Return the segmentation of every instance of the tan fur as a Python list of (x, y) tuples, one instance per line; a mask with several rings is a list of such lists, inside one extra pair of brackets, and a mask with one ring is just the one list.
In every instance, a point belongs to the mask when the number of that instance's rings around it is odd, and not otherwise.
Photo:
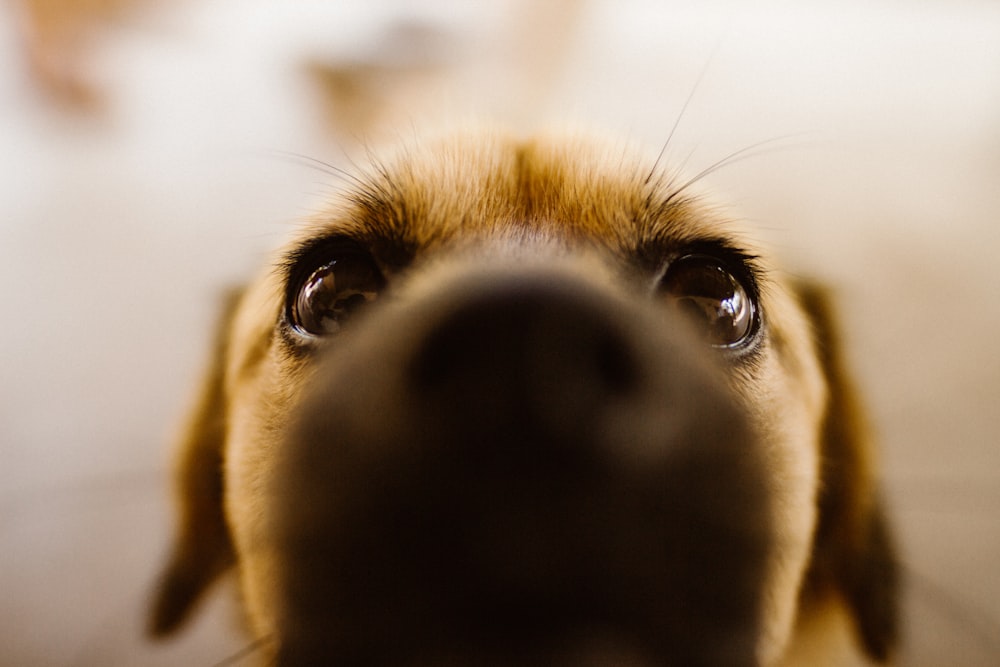
[[(626, 148), (576, 138), (548, 137), (525, 141), (491, 132), (475, 132), (437, 143), (409, 146), (356, 181), (345, 182), (343, 193), (280, 253), (286, 258), (311, 239), (345, 234), (387, 259), (384, 270), (392, 299), (382, 322), (424, 325), (406, 312), (406, 303), (433, 304), (457, 295), (455, 284), (487, 285), (505, 271), (585, 286), (589, 299), (655, 313), (661, 308), (635, 286), (675, 249), (715, 241), (751, 254), (759, 253), (736, 226), (681, 186), (682, 181)], [(895, 642), (895, 576), (892, 548), (879, 507), (868, 441), (836, 350), (823, 292), (785, 280), (765, 259), (758, 259), (759, 307), (766, 329), (753, 365), (719, 363), (707, 352), (705, 363), (723, 370), (726, 394), (753, 434), (754, 456), (763, 462), (769, 516), (759, 518), (766, 531), (767, 560), (756, 604), (763, 619), (739, 664), (843, 664), (842, 659), (888, 659)], [(152, 627), (159, 634), (176, 626), (209, 580), (232, 559), (236, 562), (251, 632), (274, 650), (281, 648), (283, 583), (291, 566), (277, 527), (287, 517), (274, 509), (275, 487), (296, 482), (278, 479), (288, 429), (313, 391), (316, 355), (291, 353), (281, 334), (287, 275), (270, 267), (248, 287), (225, 327), (225, 341), (206, 398), (181, 446), (182, 524), (173, 561), (167, 570)], [(378, 357), (363, 342), (347, 336), (332, 343)], [(358, 331), (380, 341), (384, 333), (360, 324)], [(720, 554), (716, 568), (740, 554)], [(213, 490), (225, 489), (221, 507)], [(663, 656), (646, 656), (653, 665)]]

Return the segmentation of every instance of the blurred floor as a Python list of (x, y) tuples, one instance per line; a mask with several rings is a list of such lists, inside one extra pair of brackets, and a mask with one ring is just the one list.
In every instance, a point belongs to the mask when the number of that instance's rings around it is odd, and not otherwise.
[(301, 166), (292, 153), (345, 165), (352, 137), (329, 130), (329, 114), (303, 74), (304, 61), (340, 62), (372, 57), (402, 25), (431, 29), (439, 46), (404, 97), (376, 90), (371, 98), (410, 127), (439, 108), (494, 116), (520, 127), (577, 121), (659, 147), (694, 89), (668, 155), (692, 172), (760, 141), (778, 140), (707, 179), (734, 210), (757, 226), (793, 270), (818, 276), (838, 287), (852, 358), (876, 415), (891, 501), (899, 519), (910, 576), (907, 665), (994, 665), (1000, 653), (1000, 447), (1000, 353), (1000, 310), (995, 255), (1000, 249), (1000, 10), (991, 2), (764, 2), (752, 6), (721, 0), (672, 7), (650, 0), (591, 2), (559, 39), (546, 69), (530, 62), (545, 34), (517, 38), (518, 17), (531, 3), (402, 2), (280, 3), (193, 0), (119, 21), (92, 55), (108, 104), (95, 115), (55, 108), (24, 76), (11, 4), (0, 6), (0, 313), (0, 621), (0, 663), (20, 666), (213, 664), (243, 646), (224, 596), (215, 596), (190, 632), (166, 645), (147, 645), (140, 635), (143, 606), (172, 522), (165, 485), (167, 444), (206, 352), (211, 318), (223, 288), (248, 274), (330, 188), (331, 176)]

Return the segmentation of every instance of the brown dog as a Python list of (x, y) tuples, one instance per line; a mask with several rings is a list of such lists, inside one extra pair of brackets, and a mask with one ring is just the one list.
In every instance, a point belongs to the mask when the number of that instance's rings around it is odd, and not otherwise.
[(216, 576), (235, 564), (251, 630), (269, 664), (504, 665), (838, 665), (888, 661), (896, 641), (896, 566), (872, 471), (869, 443), (839, 358), (822, 292), (783, 280), (737, 231), (654, 163), (581, 139), (516, 140), (494, 133), (473, 133), (420, 148), (411, 147), (356, 179), (306, 233), (283, 250), (280, 262), (233, 300), (203, 393), (179, 452), (180, 531), (151, 619), (155, 634), (173, 630)]

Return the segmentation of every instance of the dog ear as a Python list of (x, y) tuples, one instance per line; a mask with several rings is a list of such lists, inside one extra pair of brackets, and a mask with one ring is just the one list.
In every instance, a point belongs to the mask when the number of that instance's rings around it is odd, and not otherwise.
[(799, 298), (814, 327), (817, 351), (829, 388), (828, 406), (823, 425), (821, 449), (821, 485), (818, 499), (819, 519), (813, 546), (812, 563), (802, 595), (805, 602), (811, 596), (840, 595), (850, 611), (860, 642), (871, 657), (880, 662), (887, 661), (898, 641), (898, 599), (899, 575), (895, 547), (876, 480), (871, 432), (856, 392), (846, 371), (828, 292), (815, 285), (798, 285)]
[(196, 403), (179, 443), (175, 472), (174, 491), (178, 500), (179, 523), (171, 553), (156, 590), (148, 622), (148, 633), (153, 636), (165, 636), (181, 625), (200, 596), (212, 582), (234, 562), (233, 551), (223, 509), (223, 475), (222, 466), (223, 446), (226, 435), (226, 404), (223, 378), (226, 365), (229, 329), (241, 291), (233, 290), (227, 297), (221, 320), (217, 328), (211, 363)]

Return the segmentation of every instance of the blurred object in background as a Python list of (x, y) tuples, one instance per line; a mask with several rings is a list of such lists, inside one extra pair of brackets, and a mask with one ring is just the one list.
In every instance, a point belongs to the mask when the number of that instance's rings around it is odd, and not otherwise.
[(569, 64), (587, 6), (585, 0), (514, 0), (490, 3), (485, 11), (465, 17), (460, 14), (423, 16), (403, 14), (372, 34), (363, 46), (334, 43), (314, 46), (304, 68), (320, 92), (319, 101), (326, 113), (325, 128), (344, 145), (359, 141), (399, 139), (401, 129), (448, 123), (469, 114), (503, 118), (507, 124), (531, 127), (539, 122)]
[(141, 4), (149, 4), (155, 0), (11, 0), (16, 6), (25, 58), (32, 80), (58, 104), (76, 110), (96, 111), (104, 104), (107, 91), (102, 89), (100, 72), (94, 71), (92, 55), (109, 28)]

